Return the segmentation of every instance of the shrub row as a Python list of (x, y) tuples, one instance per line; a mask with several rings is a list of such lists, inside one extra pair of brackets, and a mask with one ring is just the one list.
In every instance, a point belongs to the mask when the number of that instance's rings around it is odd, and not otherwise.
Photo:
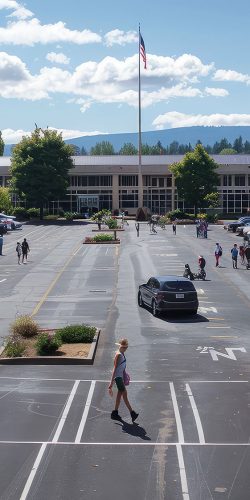
[(41, 332), (38, 324), (28, 315), (24, 315), (17, 318), (10, 326), (10, 334), (6, 341), (5, 350), (5, 354), (9, 357), (17, 357), (22, 356), (25, 350), (25, 344), (24, 339), (36, 338), (35, 346), (38, 354), (41, 355), (47, 355), (55, 353), (63, 343), (91, 343), (95, 335), (96, 331), (95, 327), (83, 324), (69, 325), (58, 330), (57, 330), (55, 334), (51, 332)]

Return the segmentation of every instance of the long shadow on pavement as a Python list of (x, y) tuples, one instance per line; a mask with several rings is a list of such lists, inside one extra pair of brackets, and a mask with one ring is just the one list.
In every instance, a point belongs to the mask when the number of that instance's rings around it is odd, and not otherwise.
[(151, 439), (147, 434), (146, 430), (138, 424), (134, 422), (135, 423), (128, 423), (122, 419), (118, 422), (115, 422), (115, 424), (121, 427), (123, 432), (132, 436), (141, 438), (142, 440), (151, 441)]

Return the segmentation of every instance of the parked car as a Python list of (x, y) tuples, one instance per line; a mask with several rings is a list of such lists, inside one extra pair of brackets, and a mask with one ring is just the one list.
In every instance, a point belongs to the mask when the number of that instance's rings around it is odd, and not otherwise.
[(236, 232), (237, 228), (243, 226), (247, 223), (250, 222), (250, 216), (245, 216), (247, 217), (242, 217), (240, 218), (236, 221), (231, 222), (226, 225), (228, 231), (233, 230), (231, 231)]
[(150, 307), (154, 316), (161, 312), (174, 311), (187, 311), (193, 314), (196, 314), (199, 306), (197, 294), (196, 290), (192, 282), (188, 279), (180, 276), (167, 275), (165, 276), (159, 276), (151, 277), (148, 282), (139, 286), (138, 297), (138, 303), (141, 308), (145, 305)]
[(250, 222), (246, 224), (241, 228), (242, 230), (242, 234), (244, 237), (244, 234), (247, 234), (250, 230)]

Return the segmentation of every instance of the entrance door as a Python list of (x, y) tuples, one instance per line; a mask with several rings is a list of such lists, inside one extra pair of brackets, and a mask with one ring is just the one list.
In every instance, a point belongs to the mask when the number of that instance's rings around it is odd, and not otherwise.
[(78, 213), (87, 213), (90, 215), (99, 211), (99, 196), (97, 195), (78, 195), (77, 200), (77, 209)]

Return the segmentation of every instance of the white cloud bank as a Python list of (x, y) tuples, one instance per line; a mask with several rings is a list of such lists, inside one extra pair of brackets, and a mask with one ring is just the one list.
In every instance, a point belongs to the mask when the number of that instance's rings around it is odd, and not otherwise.
[(117, 29), (115, 29), (105, 34), (104, 39), (105, 44), (108, 46), (112, 46), (116, 44), (120, 45), (124, 45), (128, 43), (134, 43), (138, 42), (138, 35), (135, 31), (131, 31), (125, 32), (121, 30)]
[[(99, 62), (89, 61), (77, 66), (73, 72), (57, 67), (43, 67), (38, 74), (32, 75), (22, 60), (3, 51), (0, 55), (0, 96), (7, 98), (13, 98), (38, 100), (51, 97), (54, 93), (61, 93), (68, 94), (71, 101), (81, 105), (81, 110), (85, 111), (94, 103), (108, 103), (125, 104), (136, 107), (138, 106), (138, 55), (136, 54), (123, 60), (119, 60), (113, 57), (106, 57)], [(206, 65), (198, 58), (188, 53), (176, 58), (165, 57), (148, 54), (148, 69), (143, 71), (143, 90), (141, 95), (142, 107), (147, 107), (159, 102), (164, 102), (177, 97), (201, 97), (208, 94), (215, 94), (215, 90), (207, 88), (207, 92), (203, 92), (198, 88), (193, 86), (194, 82), (198, 82), (200, 78), (207, 76), (212, 69), (213, 65)], [(216, 89), (217, 95), (226, 95), (226, 91)], [(50, 53), (49, 58), (55, 60), (59, 54)]]
[(166, 128), (192, 127), (193, 126), (250, 126), (250, 114), (218, 114), (204, 115), (200, 114), (194, 115), (185, 114), (173, 111), (158, 116), (153, 122), (153, 124), (158, 130)]
[(250, 75), (244, 74), (241, 73), (233, 70), (228, 70), (218, 69), (213, 76), (213, 80), (219, 81), (236, 82), (246, 83), (248, 86), (250, 83)]
[(51, 52), (46, 55), (46, 59), (53, 63), (63, 64), (65, 65), (69, 64), (70, 60), (65, 54), (61, 53), (60, 53)]
[(33, 13), (29, 10), (25, 8), (25, 7), (14, 0), (0, 0), (0, 10), (5, 10), (3, 9), (9, 10), (13, 10), (13, 12), (7, 17), (15, 17), (19, 19), (25, 19), (29, 17), (33, 16)]
[[(32, 132), (21, 130), (22, 129), (16, 130), (12, 129), (8, 128), (9, 129), (3, 129), (2, 132), (2, 136), (5, 143), (6, 144), (15, 144), (21, 141), (22, 137), (25, 136), (30, 136)], [(88, 136), (93, 136), (97, 135), (104, 134), (103, 132), (97, 131), (88, 132), (84, 131), (65, 129), (59, 129), (52, 127), (48, 127), (50, 131), (51, 130), (56, 130), (61, 133), (64, 140), (68, 139), (72, 139), (77, 137)]]

